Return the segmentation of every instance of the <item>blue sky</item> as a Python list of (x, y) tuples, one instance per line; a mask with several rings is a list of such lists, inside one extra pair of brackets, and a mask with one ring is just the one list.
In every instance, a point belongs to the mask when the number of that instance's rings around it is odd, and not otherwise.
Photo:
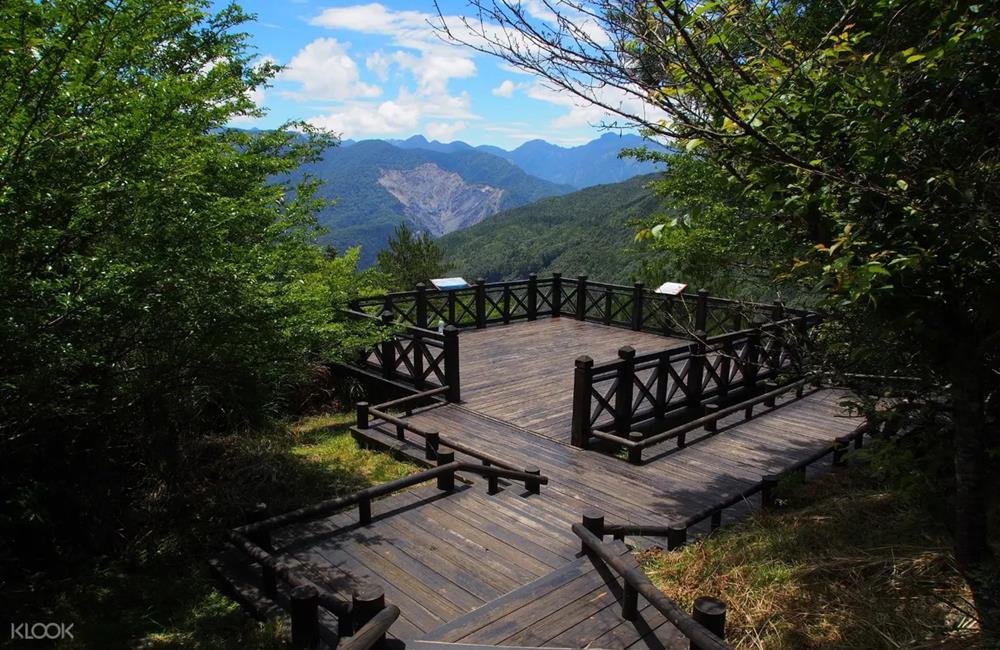
[[(237, 120), (237, 126), (274, 127), (289, 119), (301, 119), (349, 138), (404, 138), (417, 134), (446, 142), (454, 140), (512, 148), (537, 137), (562, 145), (581, 144), (599, 136), (604, 112), (542, 85), (535, 77), (513, 70), (498, 59), (440, 41), (428, 21), (438, 20), (431, 0), (394, 0), (377, 3), (310, 0), (243, 0), (238, 3), (259, 18), (247, 27), (259, 56), (287, 67), (269, 87), (255, 93), (254, 100), (269, 111), (265, 118)], [(461, 12), (467, 4), (461, 0), (441, 0), (442, 10)], [(541, 4), (539, 0), (526, 0), (525, 5)]]

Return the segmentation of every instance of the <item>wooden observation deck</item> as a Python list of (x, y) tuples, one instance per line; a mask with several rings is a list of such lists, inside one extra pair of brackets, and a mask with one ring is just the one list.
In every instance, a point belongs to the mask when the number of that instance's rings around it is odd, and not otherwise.
[[(294, 629), (331, 645), (362, 649), (386, 632), (391, 643), (416, 648), (476, 647), (649, 648), (726, 647), (711, 631), (716, 619), (687, 615), (640, 577), (628, 548), (658, 545), (673, 549), (750, 508), (755, 494), (766, 507), (779, 474), (802, 470), (829, 453), (838, 464), (850, 443), (861, 444), (866, 425), (841, 407), (845, 393), (804, 376), (814, 315), (782, 306), (739, 303), (699, 294), (668, 297), (629, 287), (589, 282), (584, 276), (568, 283), (557, 275), (549, 280), (486, 284), (451, 292), (414, 291), (358, 301), (351, 311), (359, 318), (376, 318), (393, 330), (386, 342), (351, 366), (352, 371), (401, 395), (379, 405), (360, 403), (354, 434), (362, 443), (386, 449), (432, 468), (419, 475), (237, 529), (232, 540), (241, 553), (218, 566), (244, 598), (273, 613), (290, 608)], [(378, 605), (366, 615), (367, 595), (379, 594)]]

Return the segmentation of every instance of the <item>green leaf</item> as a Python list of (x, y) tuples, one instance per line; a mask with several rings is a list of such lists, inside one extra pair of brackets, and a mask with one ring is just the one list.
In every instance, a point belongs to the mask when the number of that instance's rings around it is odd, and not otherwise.
[(926, 54), (913, 54), (905, 59), (905, 63), (908, 64), (914, 63), (923, 59), (926, 58)]
[(696, 138), (689, 140), (685, 146), (685, 151), (689, 153), (693, 151), (699, 147), (704, 144), (704, 140), (700, 138)]
[(897, 179), (896, 184), (901, 190), (906, 191), (907, 191), (909, 186), (907, 182), (903, 179)]

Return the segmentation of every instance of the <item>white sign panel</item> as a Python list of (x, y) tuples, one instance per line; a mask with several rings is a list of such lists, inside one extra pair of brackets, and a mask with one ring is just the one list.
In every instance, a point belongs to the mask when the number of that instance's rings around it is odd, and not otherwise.
[(666, 282), (659, 286), (655, 291), (656, 293), (677, 296), (684, 292), (688, 285), (687, 284), (672, 282)]
[(438, 289), (442, 291), (464, 289), (470, 286), (466, 280), (460, 277), (453, 277), (447, 278), (430, 279), (431, 283)]

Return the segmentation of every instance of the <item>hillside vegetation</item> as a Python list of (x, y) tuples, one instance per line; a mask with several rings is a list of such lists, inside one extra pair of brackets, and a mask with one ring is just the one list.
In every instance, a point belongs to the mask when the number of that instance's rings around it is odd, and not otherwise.
[(635, 234), (629, 223), (663, 210), (661, 201), (646, 186), (657, 176), (645, 175), (620, 183), (596, 186), (563, 196), (551, 198), (495, 215), (470, 228), (443, 236), (439, 241), (447, 256), (454, 264), (456, 273), (470, 279), (482, 277), (492, 281), (525, 277), (533, 272), (544, 275), (557, 271), (569, 276), (585, 273), (599, 280), (626, 282), (638, 276), (642, 268), (641, 255), (630, 246)]

